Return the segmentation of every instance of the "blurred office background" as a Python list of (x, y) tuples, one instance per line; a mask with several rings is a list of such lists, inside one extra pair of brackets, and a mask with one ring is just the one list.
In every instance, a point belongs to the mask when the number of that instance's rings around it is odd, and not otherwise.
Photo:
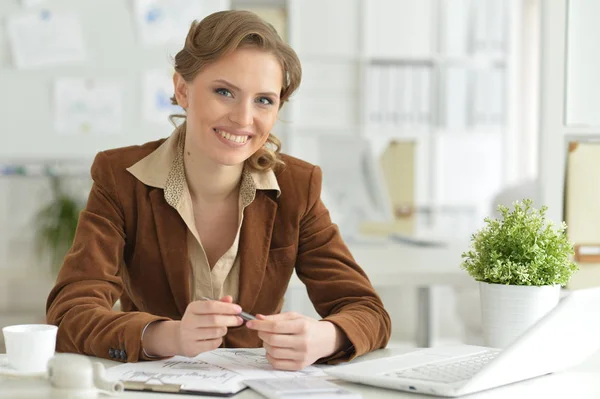
[[(562, 145), (544, 142), (541, 80), (562, 83), (560, 69), (545, 77), (541, 64), (545, 20), (560, 21), (567, 14), (565, 2), (536, 0), (32, 0), (2, 0), (0, 6), (0, 326), (43, 321), (45, 301), (64, 243), (68, 244), (78, 208), (84, 205), (91, 182), (88, 175), (93, 156), (103, 149), (141, 143), (170, 135), (171, 129), (166, 117), (178, 110), (166, 101), (171, 94), (171, 58), (181, 46), (190, 21), (221, 9), (235, 8), (255, 11), (273, 25), (298, 53), (305, 69), (300, 89), (284, 108), (274, 131), (282, 139), (284, 151), (322, 166), (325, 175), (323, 198), (350, 247), (371, 245), (385, 258), (389, 246), (411, 246), (425, 255), (448, 245), (466, 248), (471, 236), (498, 204), (528, 197), (552, 203), (555, 218), (562, 218), (561, 180), (540, 188), (541, 164), (563, 156)], [(426, 294), (435, 324), (433, 344), (449, 341), (478, 342), (477, 285), (456, 286), (433, 279)], [(411, 345), (417, 333), (421, 300), (418, 284), (405, 285), (401, 276), (378, 289), (393, 318), (393, 343)], [(288, 306), (312, 314), (303, 291), (290, 290)], [(460, 256), (436, 265), (460, 273)], [(389, 265), (401, 272), (405, 263), (401, 252)], [(368, 274), (377, 261), (361, 258)], [(547, 156), (539, 157), (539, 149), (554, 145)], [(548, 33), (564, 41), (564, 30)]]

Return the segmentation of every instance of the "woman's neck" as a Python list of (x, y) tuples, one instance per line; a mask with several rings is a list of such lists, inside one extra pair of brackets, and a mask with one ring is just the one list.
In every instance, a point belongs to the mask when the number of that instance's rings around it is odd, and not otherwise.
[(238, 193), (239, 186), (243, 169), (243, 164), (235, 165), (231, 166), (219, 165), (204, 157), (194, 156), (187, 151), (184, 151), (184, 163), (186, 179), (190, 192), (193, 201), (211, 204), (223, 201)]

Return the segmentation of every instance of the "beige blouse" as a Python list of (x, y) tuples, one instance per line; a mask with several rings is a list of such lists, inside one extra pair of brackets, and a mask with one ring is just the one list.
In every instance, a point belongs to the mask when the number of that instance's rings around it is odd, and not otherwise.
[(136, 178), (145, 184), (164, 189), (165, 200), (177, 211), (184, 221), (188, 229), (187, 241), (188, 247), (188, 258), (192, 278), (190, 280), (192, 300), (197, 300), (202, 296), (217, 299), (229, 294), (233, 297), (233, 301), (237, 302), (239, 291), (239, 269), (240, 265), (238, 251), (241, 226), (243, 222), (244, 210), (254, 199), (257, 190), (276, 190), (280, 195), (280, 189), (273, 171), (257, 172), (244, 169), (241, 181), (239, 197), (239, 220), (237, 233), (231, 247), (224, 253), (211, 270), (207, 257), (195, 225), (193, 207), (189, 189), (186, 179), (183, 158), (185, 132), (178, 128), (158, 149), (128, 169)]

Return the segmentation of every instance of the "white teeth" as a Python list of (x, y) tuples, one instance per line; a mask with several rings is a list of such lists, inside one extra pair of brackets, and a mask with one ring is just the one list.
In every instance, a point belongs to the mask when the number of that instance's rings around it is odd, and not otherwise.
[(246, 142), (247, 141), (249, 136), (247, 136), (233, 135), (227, 132), (221, 131), (217, 129), (214, 130), (224, 138), (230, 141), (242, 144)]

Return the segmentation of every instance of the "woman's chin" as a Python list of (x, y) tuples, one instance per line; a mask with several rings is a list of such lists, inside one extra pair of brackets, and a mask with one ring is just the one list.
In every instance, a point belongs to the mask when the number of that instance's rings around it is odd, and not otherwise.
[(239, 154), (237, 154), (233, 155), (229, 154), (227, 155), (223, 155), (218, 157), (216, 160), (218, 163), (224, 166), (234, 166), (242, 164), (250, 157), (245, 155)]

